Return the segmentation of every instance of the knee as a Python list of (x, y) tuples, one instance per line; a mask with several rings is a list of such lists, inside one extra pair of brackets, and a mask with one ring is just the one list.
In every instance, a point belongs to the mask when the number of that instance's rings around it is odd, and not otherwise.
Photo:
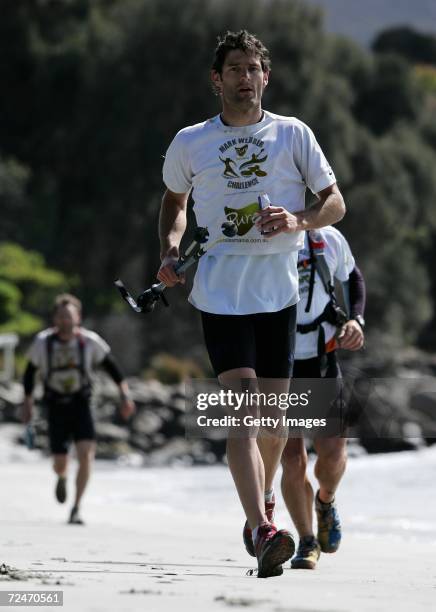
[(260, 430), (257, 440), (260, 448), (270, 449), (272, 451), (282, 452), (286, 444), (287, 439), (283, 436), (271, 434), (270, 432), (264, 430)]
[(257, 447), (257, 443), (256, 438), (251, 436), (241, 437), (233, 436), (230, 434), (226, 441), (226, 449), (227, 453), (245, 453), (254, 451)]

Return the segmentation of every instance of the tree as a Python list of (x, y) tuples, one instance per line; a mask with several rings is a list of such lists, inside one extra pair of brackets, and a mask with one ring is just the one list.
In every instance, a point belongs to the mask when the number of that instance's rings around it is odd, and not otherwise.
[(25, 250), (17, 244), (2, 241), (0, 245), (0, 333), (9, 332), (14, 332), (27, 337), (40, 329), (48, 310), (48, 304), (52, 303), (55, 295), (69, 287), (70, 283), (62, 273), (47, 267), (42, 256), (38, 253)]
[(372, 49), (377, 53), (394, 53), (403, 57), (413, 63), (436, 64), (436, 36), (419, 32), (408, 26), (401, 26), (387, 29), (379, 33), (375, 38), (372, 44)]
[[(102, 0), (4, 0), (0, 25), (0, 48), (7, 60), (0, 65), (0, 77), (9, 94), (0, 98), (0, 202), (2, 209), (1, 238), (42, 254), (47, 268), (61, 270), (65, 281), (74, 276), (87, 313), (100, 318), (123, 308), (112, 282), (120, 274), (137, 293), (154, 281), (159, 262), (157, 219), (163, 185), (161, 177), (162, 157), (177, 130), (218, 113), (219, 106), (209, 86), (209, 70), (217, 34), (244, 27), (256, 33), (272, 51), (272, 74), (265, 96), (265, 107), (280, 114), (298, 116), (313, 129), (336, 174), (349, 209), (341, 225), (360, 261), (369, 285), (368, 320), (375, 330), (387, 329), (412, 341), (428, 317), (430, 306), (436, 312), (436, 286), (429, 256), (435, 237), (432, 203), (435, 195), (433, 172), (436, 144), (433, 66), (415, 67), (394, 48), (372, 54), (343, 38), (325, 35), (319, 10), (295, 0), (185, 0)], [(198, 321), (186, 298), (186, 287), (168, 291), (172, 310), (160, 309), (149, 318), (137, 319), (142, 331), (131, 339), (142, 344), (144, 360), (158, 352), (189, 353), (203, 359)], [(42, 317), (50, 291), (42, 288), (38, 306), (26, 305), (26, 311)], [(5, 289), (5, 309), (16, 310), (17, 294)], [(413, 300), (420, 305), (411, 323), (403, 314), (410, 311)], [(29, 294), (20, 284), (5, 278), (22, 292), (23, 305)]]

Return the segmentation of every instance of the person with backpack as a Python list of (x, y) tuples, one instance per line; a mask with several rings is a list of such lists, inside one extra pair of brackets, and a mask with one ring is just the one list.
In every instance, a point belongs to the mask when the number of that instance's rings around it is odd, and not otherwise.
[[(335, 227), (327, 226), (321, 229), (305, 231), (303, 248), (298, 253), (299, 292), (300, 300), (297, 305), (297, 328), (292, 379), (306, 379), (327, 378), (336, 379), (336, 392), (341, 388), (341, 372), (337, 357), (337, 349), (357, 350), (363, 347), (364, 337), (365, 282), (362, 274), (357, 266), (345, 237)], [(289, 437), (282, 453), (281, 461), (283, 469), (281, 485), (283, 497), (299, 536), (299, 546), (291, 562), (291, 569), (314, 569), (321, 552), (332, 553), (338, 549), (341, 538), (341, 529), (338, 512), (334, 496), (346, 466), (346, 439), (339, 437), (316, 437), (313, 444), (318, 455), (314, 473), (320, 485), (315, 500), (318, 528), (317, 537), (313, 532), (313, 511), (314, 493), (306, 472), (307, 466), (307, 454), (303, 437), (295, 438)], [(271, 459), (271, 451), (263, 436), (259, 436), (257, 442), (266, 467), (265, 492), (265, 508), (271, 521), (274, 517), (276, 500), (273, 485), (275, 467)], [(243, 540), (248, 553), (254, 557), (250, 526), (246, 523), (243, 530)], [(348, 314), (340, 306), (335, 294), (334, 279), (342, 283), (343, 294)]]
[[(299, 252), (298, 266), (300, 285), (300, 301), (297, 307), (297, 332), (293, 378), (326, 378), (341, 379), (341, 372), (337, 356), (337, 349), (358, 350), (363, 347), (364, 339), (365, 282), (362, 274), (355, 261), (345, 237), (335, 227), (329, 226), (318, 230), (306, 232), (304, 248)], [(303, 438), (289, 438), (282, 455), (283, 472), (281, 486), (284, 499), (299, 535), (299, 547), (291, 562), (292, 569), (314, 569), (321, 553), (333, 553), (338, 550), (342, 534), (335, 494), (346, 467), (346, 438), (338, 435), (337, 437), (315, 437), (313, 443), (317, 456), (314, 471), (319, 487), (315, 495), (307, 475), (307, 454)], [(334, 278), (342, 284), (344, 299), (348, 313), (344, 312), (337, 302), (334, 287)], [(317, 522), (317, 536), (313, 531), (313, 507), (314, 499)]]
[(50, 449), (53, 456), (53, 468), (58, 477), (55, 492), (58, 503), (65, 503), (67, 495), (67, 479), (68, 453), (71, 440), (74, 440), (79, 465), (76, 480), (76, 494), (69, 518), (70, 524), (83, 524), (79, 510), (81, 500), (89, 479), (96, 446), (95, 428), (90, 406), (91, 396), (91, 374), (93, 369), (99, 366), (105, 369), (120, 389), (121, 415), (126, 420), (135, 412), (135, 406), (129, 395), (129, 387), (111, 353), (109, 345), (97, 334), (81, 326), (81, 303), (75, 296), (68, 294), (60, 294), (55, 300), (53, 312), (53, 327), (41, 331), (34, 340), (28, 352), (28, 361), (23, 380), (25, 395), (23, 409), (23, 422), (28, 423), (32, 420), (35, 372), (39, 369), (44, 385), (43, 402), (47, 411), (49, 431)]

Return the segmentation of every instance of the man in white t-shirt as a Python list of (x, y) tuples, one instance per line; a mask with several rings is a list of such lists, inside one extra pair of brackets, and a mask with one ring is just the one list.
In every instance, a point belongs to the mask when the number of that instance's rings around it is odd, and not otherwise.
[(34, 340), (28, 352), (28, 362), (23, 379), (25, 394), (23, 413), (23, 419), (25, 423), (31, 422), (33, 407), (33, 393), (35, 372), (39, 370), (44, 386), (43, 400), (47, 413), (49, 429), (50, 449), (53, 456), (53, 468), (58, 477), (55, 493), (58, 501), (64, 503), (67, 495), (66, 486), (69, 444), (73, 438), (79, 464), (76, 481), (76, 496), (70, 513), (69, 524), (83, 524), (79, 511), (80, 503), (90, 475), (91, 467), (95, 452), (95, 429), (90, 407), (92, 370), (98, 366), (104, 368), (119, 387), (121, 400), (121, 415), (125, 420), (135, 412), (135, 406), (129, 396), (129, 390), (127, 382), (123, 377), (111, 353), (109, 345), (97, 334), (80, 326), (81, 318), (81, 303), (76, 297), (69, 294), (62, 294), (56, 297), (53, 314), (54, 326), (39, 333)]
[[(337, 385), (341, 385), (341, 373), (337, 357), (337, 348), (356, 351), (363, 347), (364, 337), (365, 282), (362, 274), (356, 264), (346, 239), (336, 228), (329, 226), (316, 231), (306, 233), (304, 247), (299, 253), (300, 300), (297, 307), (297, 329), (293, 377), (306, 379), (325, 378), (336, 379)], [(315, 496), (306, 472), (307, 464), (307, 454), (303, 438), (289, 438), (282, 456), (283, 475), (281, 485), (283, 496), (300, 538), (298, 550), (291, 562), (292, 569), (314, 569), (321, 553), (333, 553), (338, 550), (342, 534), (335, 494), (346, 467), (346, 438), (339, 435), (335, 437), (315, 437), (313, 443), (317, 456), (314, 472), (320, 486)], [(341, 283), (350, 319), (344, 323), (342, 316), (337, 320), (333, 305), (337, 302), (333, 290), (335, 278)], [(314, 496), (317, 519), (317, 536), (313, 531), (313, 508)]]
[[(228, 32), (218, 41), (211, 73), (212, 84), (221, 101), (222, 111), (219, 115), (178, 132), (167, 151), (163, 172), (165, 186), (160, 218), (161, 266), (157, 277), (169, 287), (184, 280), (173, 271), (179, 255), (179, 245), (186, 226), (186, 208), (191, 189), (198, 226), (208, 227), (211, 241), (222, 237), (220, 227), (228, 219), (236, 224), (239, 233), (233, 238), (225, 239), (199, 261), (190, 298), (191, 303), (200, 310), (206, 344), (212, 364), (221, 384), (230, 389), (241, 389), (241, 381), (261, 379), (274, 380), (276, 393), (288, 390), (292, 362), (298, 292), (297, 253), (303, 242), (304, 230), (321, 227), (336, 222), (344, 215), (345, 207), (332, 170), (309, 127), (296, 118), (279, 116), (261, 109), (261, 98), (270, 78), (269, 52), (257, 38), (243, 30), (236, 33)], [(294, 551), (292, 536), (285, 530), (277, 531), (267, 510), (269, 487), (279, 462), (285, 439), (272, 436), (265, 440), (263, 461), (256, 442), (257, 431), (250, 436), (228, 438), (226, 456), (252, 535), (258, 566), (258, 577), (282, 574), (282, 563), (291, 557)], [(317, 196), (318, 202), (305, 209), (306, 186)], [(259, 197), (266, 194), (272, 204), (260, 210)]]

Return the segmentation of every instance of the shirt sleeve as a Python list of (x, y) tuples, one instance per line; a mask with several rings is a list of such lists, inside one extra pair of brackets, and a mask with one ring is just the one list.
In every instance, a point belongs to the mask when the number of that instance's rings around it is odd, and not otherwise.
[(30, 396), (33, 392), (34, 386), (35, 373), (37, 370), (36, 366), (31, 362), (29, 361), (26, 367), (23, 377), (23, 383), (25, 394), (26, 396)]
[(101, 363), (110, 352), (110, 348), (106, 341), (94, 332), (88, 332), (88, 341), (90, 345), (91, 353), (91, 360), (93, 364), (97, 365)]
[(327, 238), (327, 244), (331, 245), (335, 251), (336, 267), (334, 271), (334, 275), (340, 282), (346, 282), (355, 266), (355, 261), (348, 243), (344, 236), (339, 231), (334, 228), (330, 228), (329, 235)]
[(120, 384), (124, 379), (124, 377), (119, 366), (115, 360), (115, 359), (111, 353), (108, 353), (105, 357), (101, 363), (101, 367), (105, 369), (105, 370), (111, 377), (116, 384)]
[(44, 350), (46, 343), (44, 339), (38, 335), (33, 341), (27, 352), (26, 356), (30, 363), (37, 368), (41, 368), (44, 356)]
[(192, 170), (190, 164), (189, 156), (186, 148), (184, 132), (180, 131), (175, 137), (171, 143), (166, 153), (163, 168), (163, 180), (167, 188), (175, 193), (186, 193), (190, 191), (192, 184)]
[(295, 160), (300, 170), (303, 179), (308, 188), (315, 194), (336, 182), (336, 178), (330, 165), (324, 155), (311, 129), (301, 121), (296, 133), (297, 139)]
[(366, 287), (363, 275), (359, 268), (356, 265), (351, 272), (349, 278), (348, 288), (349, 290), (350, 316), (353, 318), (359, 315), (363, 317), (365, 312), (366, 298)]

